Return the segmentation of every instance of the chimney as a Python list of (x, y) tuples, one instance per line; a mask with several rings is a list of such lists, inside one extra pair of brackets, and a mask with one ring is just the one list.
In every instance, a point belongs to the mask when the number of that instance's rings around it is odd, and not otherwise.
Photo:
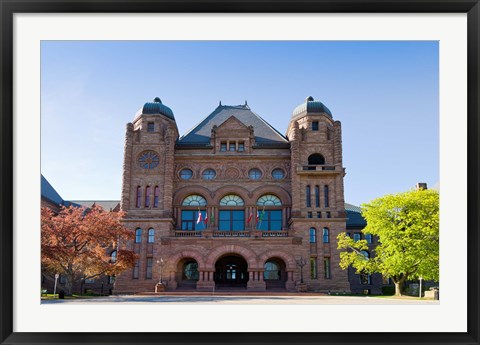
[(417, 191), (420, 190), (426, 190), (427, 188), (427, 183), (417, 183), (416, 185), (416, 189)]

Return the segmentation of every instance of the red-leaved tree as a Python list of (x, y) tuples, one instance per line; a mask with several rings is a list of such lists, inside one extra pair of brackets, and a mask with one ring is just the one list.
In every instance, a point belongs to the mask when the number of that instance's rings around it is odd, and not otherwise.
[[(78, 278), (91, 279), (103, 275), (116, 275), (134, 266), (137, 256), (134, 252), (118, 246), (118, 243), (126, 243), (133, 240), (133, 233), (123, 226), (120, 221), (123, 216), (123, 212), (107, 212), (97, 205), (89, 209), (70, 206), (71, 207), (62, 207), (57, 215), (48, 208), (42, 207), (41, 214), (41, 243), (42, 249), (41, 256), (43, 268), (50, 272), (64, 274), (66, 278), (66, 293), (71, 295), (74, 283)], [(112, 260), (111, 252), (117, 250), (116, 260)]]

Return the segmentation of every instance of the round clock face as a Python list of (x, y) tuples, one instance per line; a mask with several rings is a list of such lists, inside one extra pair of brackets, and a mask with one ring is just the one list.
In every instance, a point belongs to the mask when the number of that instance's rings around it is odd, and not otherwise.
[(159, 164), (159, 157), (157, 153), (153, 151), (144, 151), (140, 156), (138, 160), (141, 167), (145, 169), (152, 169), (158, 166)]

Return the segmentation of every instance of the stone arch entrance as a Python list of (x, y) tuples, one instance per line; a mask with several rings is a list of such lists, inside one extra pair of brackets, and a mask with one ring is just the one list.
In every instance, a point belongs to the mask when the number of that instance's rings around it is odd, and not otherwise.
[(216, 288), (246, 288), (249, 279), (248, 268), (248, 264), (246, 260), (240, 255), (232, 253), (228, 253), (230, 254), (225, 254), (218, 258), (215, 263), (215, 267), (214, 280)]
[(199, 267), (198, 263), (195, 259), (190, 257), (186, 257), (178, 261), (177, 265), (176, 276), (177, 288), (184, 289), (196, 289), (196, 286), (199, 279)]
[(272, 257), (267, 260), (264, 265), (264, 269), (263, 278), (265, 282), (267, 290), (278, 289), (285, 289), (285, 284), (288, 279), (288, 275), (286, 269), (286, 264), (281, 258), (277, 257)]

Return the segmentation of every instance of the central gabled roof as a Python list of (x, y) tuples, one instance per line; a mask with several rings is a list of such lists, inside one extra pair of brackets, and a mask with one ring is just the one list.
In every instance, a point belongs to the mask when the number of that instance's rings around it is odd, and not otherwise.
[(213, 125), (218, 127), (232, 116), (236, 118), (246, 126), (253, 126), (256, 144), (288, 144), (288, 140), (281, 134), (257, 114), (251, 111), (248, 105), (228, 106), (220, 104), (213, 112), (192, 129), (189, 131), (178, 140), (178, 144), (186, 144), (191, 145), (195, 144), (204, 145), (210, 142), (211, 132)]

